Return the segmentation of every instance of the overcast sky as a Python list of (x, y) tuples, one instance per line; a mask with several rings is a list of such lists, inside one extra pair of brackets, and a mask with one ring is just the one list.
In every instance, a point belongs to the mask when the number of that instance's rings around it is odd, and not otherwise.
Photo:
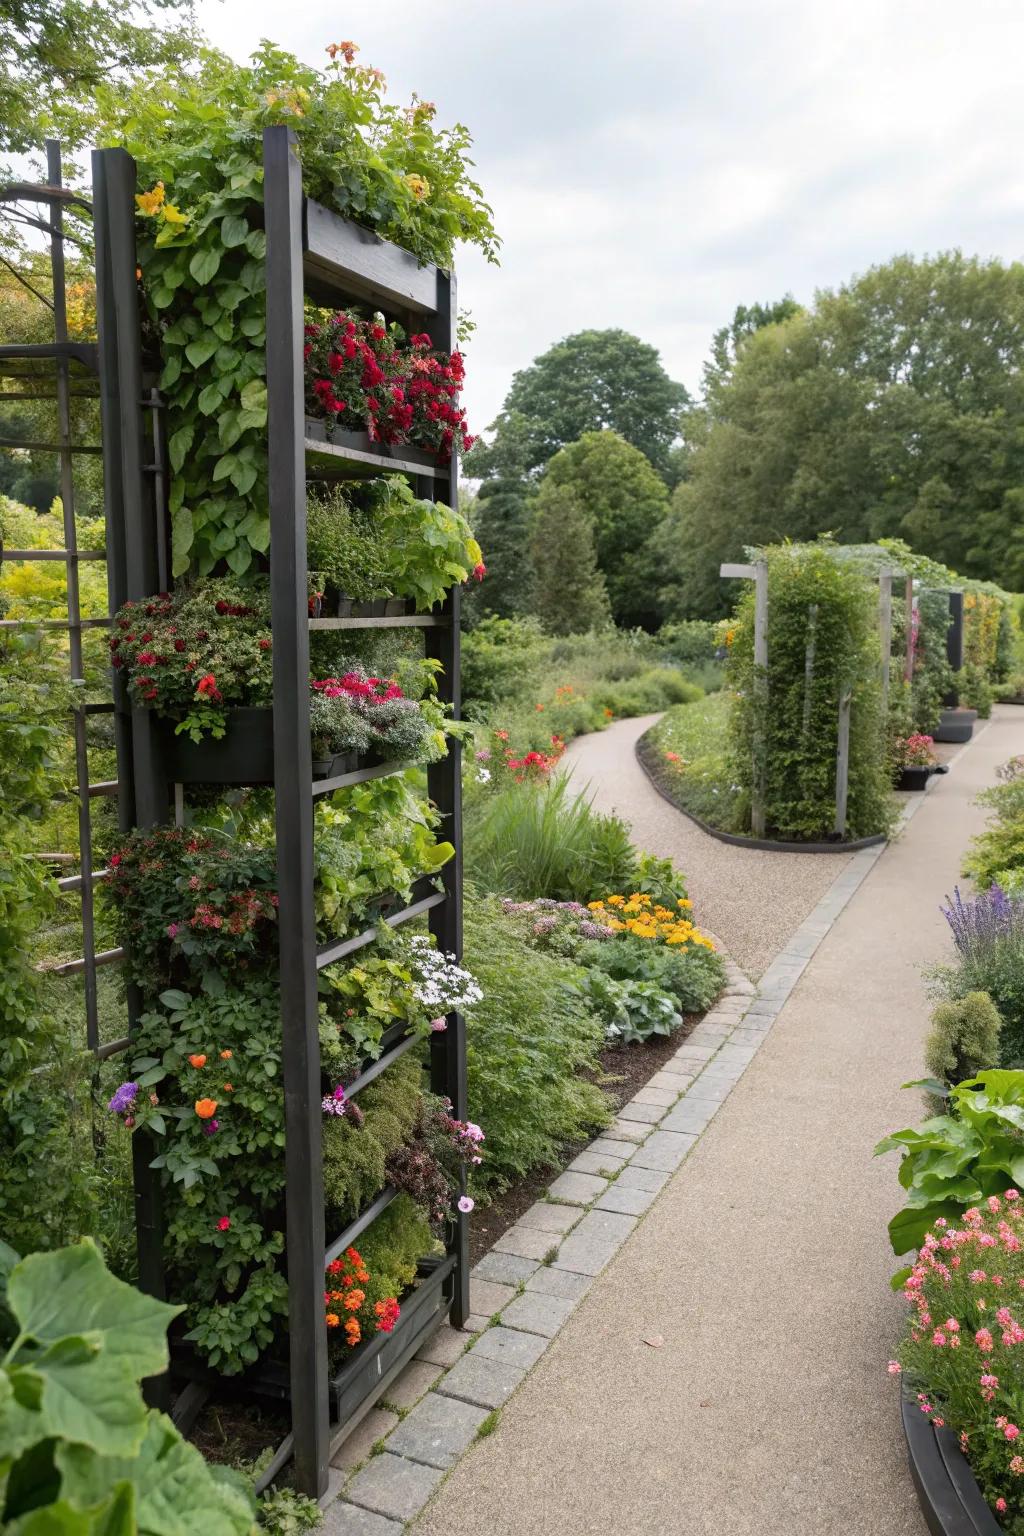
[(583, 328), (625, 327), (657, 346), (670, 373), (694, 389), (711, 334), (741, 302), (769, 301), (790, 290), (800, 301), (899, 251), (930, 252), (953, 247), (1016, 259), (1024, 243), (1024, 9), (1019, 0), (565, 0), (312, 0), (293, 7), (276, 0), (198, 0), (199, 19), (215, 42), (240, 59), (264, 36), (319, 64), (327, 43), (352, 38), (361, 48), (360, 61), (385, 71), (393, 100), (405, 103), (413, 91), (439, 105), (439, 121), (463, 121), (475, 135), (477, 171), (504, 243), (501, 267), (490, 267), (472, 250), (459, 256), (460, 300), (479, 326), (468, 353), (467, 401), (474, 430), (491, 422), (515, 371), (564, 335)]

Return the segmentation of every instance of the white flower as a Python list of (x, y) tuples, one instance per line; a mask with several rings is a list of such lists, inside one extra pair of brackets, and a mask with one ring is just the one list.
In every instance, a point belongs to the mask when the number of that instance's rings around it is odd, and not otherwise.
[(477, 782), (481, 784), (489, 783), (491, 779), (491, 774), (489, 770), (485, 768), (480, 768), (477, 773)]

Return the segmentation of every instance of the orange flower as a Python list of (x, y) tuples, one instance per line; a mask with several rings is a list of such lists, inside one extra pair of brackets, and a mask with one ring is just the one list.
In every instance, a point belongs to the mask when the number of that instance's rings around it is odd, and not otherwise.
[(361, 1338), (361, 1332), (359, 1322), (354, 1318), (349, 1318), (344, 1325), (348, 1343), (351, 1347), (359, 1343)]
[(220, 1060), (228, 1060), (232, 1058), (233, 1052), (229, 1049), (225, 1049), (220, 1052)]
[(204, 1054), (199, 1053), (188, 1056), (190, 1064), (193, 1068), (200, 1069), (205, 1066), (208, 1057)]
[(222, 1085), (224, 1092), (233, 1092), (233, 1086), (230, 1082), (226, 1082)]
[(352, 1311), (357, 1311), (362, 1305), (365, 1300), (365, 1293), (357, 1289), (353, 1289), (345, 1296), (343, 1304), (346, 1309)]
[(204, 1098), (196, 1101), (194, 1106), (196, 1115), (203, 1120), (212, 1118), (216, 1111), (218, 1106), (215, 1100), (208, 1098)]
[(340, 1320), (337, 1314), (332, 1312), (326, 1313), (326, 1323), (328, 1328), (335, 1328), (339, 1326)]

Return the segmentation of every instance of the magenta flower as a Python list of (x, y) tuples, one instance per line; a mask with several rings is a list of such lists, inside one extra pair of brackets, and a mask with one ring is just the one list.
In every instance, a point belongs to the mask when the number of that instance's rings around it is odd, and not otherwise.
[(458, 1202), (458, 1210), (464, 1214), (470, 1213), (474, 1208), (475, 1202), (469, 1196), (463, 1195)]

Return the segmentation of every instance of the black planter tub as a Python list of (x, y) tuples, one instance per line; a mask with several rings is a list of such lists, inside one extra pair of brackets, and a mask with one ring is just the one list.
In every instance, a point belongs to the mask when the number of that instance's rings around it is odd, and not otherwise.
[(911, 791), (924, 791), (927, 787), (928, 782), (935, 769), (933, 765), (907, 765), (901, 768), (895, 787), (900, 790)]
[(977, 718), (977, 713), (974, 709), (947, 708), (942, 710), (939, 723), (933, 732), (933, 738), (936, 742), (962, 744), (971, 740), (974, 724)]
[(936, 1428), (913, 1400), (903, 1396), (900, 1403), (909, 1464), (922, 1512), (932, 1536), (999, 1536), (1003, 1529), (983, 1497), (968, 1463), (960, 1450), (956, 1437), (947, 1427)]
[[(175, 722), (161, 719), (154, 721), (162, 746), (162, 759), (169, 782), (191, 785), (257, 786), (273, 784), (274, 774), (273, 709), (268, 706), (233, 708), (227, 714), (225, 735), (219, 739), (206, 735), (198, 742), (183, 734), (175, 735)], [(377, 753), (360, 754), (350, 752), (312, 760), (313, 779), (326, 779), (382, 766), (386, 760)]]

